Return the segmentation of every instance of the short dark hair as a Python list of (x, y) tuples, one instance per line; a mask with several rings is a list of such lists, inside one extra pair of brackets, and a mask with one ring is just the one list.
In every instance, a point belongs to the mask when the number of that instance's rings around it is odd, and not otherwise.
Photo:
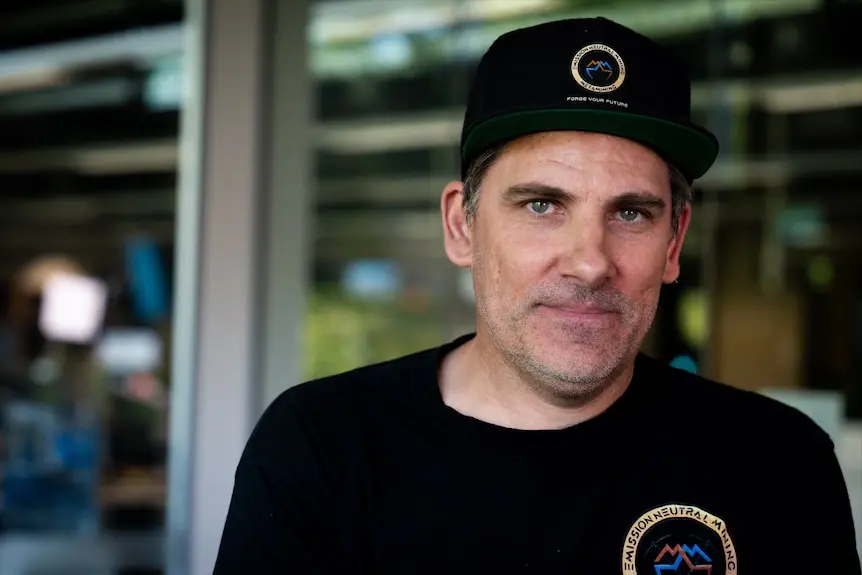
[[(463, 204), (468, 220), (475, 216), (478, 206), (478, 202), (481, 185), (488, 170), (497, 159), (506, 145), (500, 145), (491, 148), (479, 155), (468, 167), (463, 184)], [(693, 188), (679, 169), (669, 164), (672, 204), (671, 223), (674, 233), (678, 231), (679, 221), (686, 205), (692, 201), (693, 195)]]

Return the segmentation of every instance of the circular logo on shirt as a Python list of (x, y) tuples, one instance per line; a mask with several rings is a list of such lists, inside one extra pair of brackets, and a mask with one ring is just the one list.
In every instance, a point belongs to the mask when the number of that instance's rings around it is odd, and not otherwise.
[(653, 575), (669, 574), (737, 575), (738, 563), (735, 547), (723, 520), (700, 508), (687, 505), (667, 504), (644, 513), (632, 525), (624, 540), (622, 556), (622, 575)]
[(585, 46), (575, 54), (571, 64), (571, 72), (574, 78), (580, 86), (589, 91), (597, 93), (608, 93), (619, 89), (625, 81), (626, 75), (625, 63), (618, 53), (606, 45), (597, 43)]

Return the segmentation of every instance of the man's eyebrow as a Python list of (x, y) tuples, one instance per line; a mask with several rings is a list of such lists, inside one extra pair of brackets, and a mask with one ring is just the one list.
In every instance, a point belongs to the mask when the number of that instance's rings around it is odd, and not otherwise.
[(521, 201), (538, 199), (562, 202), (574, 199), (573, 195), (558, 187), (543, 184), (533, 183), (512, 185), (503, 192), (503, 199), (513, 203)]
[[(571, 202), (577, 200), (576, 196), (559, 187), (535, 183), (515, 184), (506, 189), (503, 195), (504, 200), (514, 203), (537, 199), (561, 202)], [(667, 207), (667, 203), (663, 197), (654, 193), (646, 191), (631, 191), (609, 198), (607, 203), (614, 209), (641, 208), (656, 212), (660, 215)]]
[(663, 197), (654, 193), (646, 191), (632, 191), (614, 197), (609, 200), (609, 204), (616, 209), (624, 209), (637, 208), (648, 209), (655, 212), (660, 215), (667, 207), (667, 203)]

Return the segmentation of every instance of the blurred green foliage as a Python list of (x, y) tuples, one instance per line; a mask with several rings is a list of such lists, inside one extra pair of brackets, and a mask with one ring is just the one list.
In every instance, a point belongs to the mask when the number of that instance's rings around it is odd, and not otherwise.
[(352, 298), (336, 288), (319, 287), (310, 295), (305, 328), (305, 379), (314, 379), (348, 371), (355, 368), (392, 359), (441, 344), (444, 336), (444, 325), (440, 318), (440, 309), (420, 296), (403, 294), (391, 299), (368, 300)]

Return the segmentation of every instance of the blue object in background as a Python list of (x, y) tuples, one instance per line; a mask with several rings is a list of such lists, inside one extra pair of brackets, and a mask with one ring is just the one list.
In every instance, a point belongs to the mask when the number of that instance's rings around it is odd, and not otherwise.
[(62, 409), (52, 406), (16, 400), (4, 407), (4, 433), (8, 442), (2, 464), (5, 473), (0, 478), (0, 489), (4, 505), (2, 532), (30, 532), (90, 535), (98, 531), (100, 514), (98, 502), (100, 435), (95, 411)]
[(149, 238), (137, 237), (127, 242), (126, 247), (127, 274), (132, 296), (132, 304), (136, 314), (142, 321), (153, 323), (163, 319), (169, 312), (169, 288), (167, 284), (164, 264), (157, 244)]
[(697, 375), (698, 371), (697, 364), (693, 358), (687, 355), (681, 355), (674, 358), (670, 363), (671, 367), (692, 373)]
[(342, 289), (351, 296), (363, 298), (379, 298), (392, 296), (398, 293), (401, 288), (401, 279), (397, 264), (384, 260), (360, 260), (349, 263), (344, 270), (341, 279)]

